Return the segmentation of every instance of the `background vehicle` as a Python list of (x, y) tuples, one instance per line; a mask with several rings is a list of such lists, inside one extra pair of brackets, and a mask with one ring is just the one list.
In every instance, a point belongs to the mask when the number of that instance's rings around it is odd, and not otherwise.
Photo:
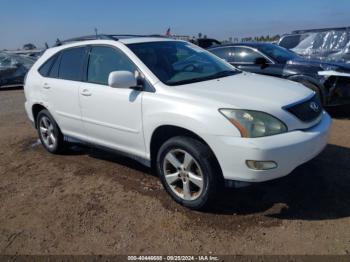
[(341, 28), (326, 28), (320, 29), (302, 30), (298, 30), (294, 31), (290, 34), (283, 35), (278, 42), (278, 45), (291, 50), (299, 54), (307, 57), (321, 59), (327, 61), (350, 63), (349, 51), (350, 43), (350, 27), (343, 27)]
[(209, 38), (199, 38), (192, 41), (191, 42), (205, 49), (211, 48), (212, 47), (221, 45), (221, 42), (215, 39)]
[(319, 96), (324, 105), (333, 105), (346, 104), (350, 103), (350, 67), (343, 64), (329, 63), (320, 60), (312, 59), (314, 60), (304, 58), (291, 51), (273, 44), (267, 43), (241, 43), (239, 44), (234, 44), (208, 49), (214, 54), (227, 61), (241, 70), (261, 74), (284, 78), (301, 83), (316, 92)]
[(161, 38), (143, 37), (121, 37), (114, 40), (103, 40), (81, 41), (48, 49), (31, 69), (26, 79), (25, 92), (26, 99), (25, 106), (28, 116), (36, 128), (43, 146), (51, 153), (61, 153), (66, 144), (64, 137), (71, 137), (93, 145), (119, 151), (155, 168), (165, 188), (175, 201), (191, 208), (198, 209), (207, 207), (213, 203), (224, 184), (235, 185), (235, 181), (252, 182), (266, 181), (287, 175), (297, 166), (313, 158), (326, 146), (331, 119), (318, 103), (315, 93), (299, 84), (274, 78), (242, 73), (229, 64), (201, 48), (188, 42)]
[(26, 74), (30, 68), (33, 64), (35, 60), (31, 58), (18, 55), (14, 54), (9, 54), (4, 52), (0, 52), (0, 88), (3, 87), (19, 86), (23, 85), (24, 78)]

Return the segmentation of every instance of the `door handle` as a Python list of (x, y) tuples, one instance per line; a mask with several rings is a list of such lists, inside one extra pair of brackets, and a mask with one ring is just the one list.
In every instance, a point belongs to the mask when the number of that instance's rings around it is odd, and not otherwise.
[(81, 93), (81, 95), (86, 96), (91, 96), (92, 95), (90, 91), (87, 89), (83, 89)]
[(48, 89), (50, 89), (50, 85), (49, 87), (48, 83), (44, 83), (43, 88)]

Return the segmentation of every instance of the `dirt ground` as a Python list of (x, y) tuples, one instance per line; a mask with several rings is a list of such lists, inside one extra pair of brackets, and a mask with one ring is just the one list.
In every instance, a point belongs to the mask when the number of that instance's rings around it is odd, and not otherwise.
[(334, 121), (329, 145), (320, 156), (297, 169), (287, 177), (247, 188), (225, 191), (223, 200), (217, 204), (217, 208), (207, 213), (190, 211), (174, 203), (162, 188), (157, 178), (148, 169), (129, 159), (94, 149), (74, 146), (68, 155), (50, 155), (37, 142), (37, 134), (26, 117), (23, 105), (24, 99), (23, 90), (0, 90), (0, 254), (188, 254), (336, 254), (350, 254), (350, 120), (347, 120), (346, 111), (350, 118), (350, 109), (341, 111), (333, 110)]

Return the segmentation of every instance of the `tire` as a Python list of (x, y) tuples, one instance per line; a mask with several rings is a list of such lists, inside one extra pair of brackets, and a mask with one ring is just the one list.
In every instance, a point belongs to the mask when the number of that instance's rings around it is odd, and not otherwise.
[(53, 154), (57, 154), (63, 152), (65, 147), (64, 137), (59, 128), (57, 124), (51, 114), (47, 110), (43, 110), (38, 113), (37, 120), (36, 125), (37, 123), (37, 129), (39, 138), (42, 144), (47, 151)]
[(318, 98), (318, 99), (323, 106), (324, 104), (324, 99), (320, 89), (318, 86), (310, 82), (306, 81), (301, 81), (300, 83), (302, 84), (316, 93), (316, 95)]
[(158, 174), (163, 185), (166, 190), (176, 202), (191, 209), (200, 210), (209, 208), (213, 202), (217, 199), (218, 193), (223, 185), (223, 181), (221, 171), (211, 150), (203, 143), (193, 138), (178, 136), (167, 140), (160, 148), (158, 152), (156, 166)]

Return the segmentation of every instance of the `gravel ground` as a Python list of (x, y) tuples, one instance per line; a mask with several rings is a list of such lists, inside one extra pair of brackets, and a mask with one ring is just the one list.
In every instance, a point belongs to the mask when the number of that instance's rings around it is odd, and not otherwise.
[(350, 252), (350, 125), (346, 115), (349, 109), (333, 110), (334, 121), (329, 145), (321, 155), (297, 169), (287, 177), (274, 181), (236, 190), (227, 190), (215, 209), (205, 213), (188, 210), (174, 203), (164, 191), (158, 180), (150, 170), (127, 158), (97, 150), (75, 146), (65, 155), (49, 155), (37, 141), (36, 132), (27, 119), (23, 107), (24, 99), (23, 90), (0, 90), (0, 254), (202, 254), (346, 254)]

